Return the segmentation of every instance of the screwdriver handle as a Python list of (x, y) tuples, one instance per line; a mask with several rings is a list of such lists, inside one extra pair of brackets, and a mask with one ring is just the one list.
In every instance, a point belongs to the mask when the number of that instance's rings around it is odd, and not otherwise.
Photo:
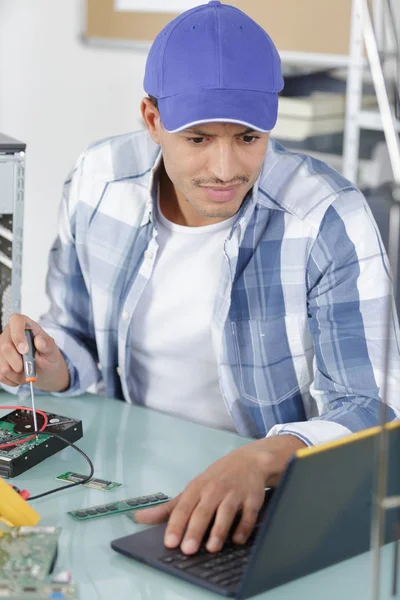
[(27, 383), (36, 382), (36, 367), (35, 356), (36, 350), (34, 344), (34, 337), (32, 329), (28, 325), (25, 328), (25, 335), (27, 340), (28, 346), (28, 353), (23, 355), (25, 379)]

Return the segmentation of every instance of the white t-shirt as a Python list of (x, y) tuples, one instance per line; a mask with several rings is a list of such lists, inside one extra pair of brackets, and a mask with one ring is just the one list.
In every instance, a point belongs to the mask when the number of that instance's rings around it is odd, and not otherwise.
[(166, 219), (158, 206), (156, 217), (159, 247), (153, 271), (133, 315), (132, 366), (137, 389), (145, 390), (144, 397), (140, 399), (147, 407), (218, 428), (236, 431), (220, 392), (216, 357), (212, 344), (211, 329), (212, 315), (223, 256), (223, 246), (236, 216), (219, 223), (201, 227), (188, 227), (175, 224)]

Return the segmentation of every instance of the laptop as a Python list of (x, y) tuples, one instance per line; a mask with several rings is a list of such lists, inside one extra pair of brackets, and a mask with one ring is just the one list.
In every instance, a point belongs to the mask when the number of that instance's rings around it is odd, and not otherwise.
[[(267, 490), (263, 507), (253, 534), (245, 545), (234, 544), (230, 535), (222, 551), (212, 554), (207, 552), (203, 543), (196, 555), (185, 555), (178, 549), (167, 549), (162, 541), (167, 524), (149, 527), (140, 532), (111, 541), (112, 548), (123, 555), (144, 563), (191, 583), (228, 597), (247, 598), (369, 550), (375, 474), (376, 445), (379, 441), (380, 427), (375, 427), (332, 442), (297, 451), (288, 465), (276, 490)], [(389, 451), (387, 495), (400, 495), (400, 421), (386, 425)], [(396, 523), (400, 523), (400, 508), (386, 511), (385, 542), (393, 541), (397, 536)]]

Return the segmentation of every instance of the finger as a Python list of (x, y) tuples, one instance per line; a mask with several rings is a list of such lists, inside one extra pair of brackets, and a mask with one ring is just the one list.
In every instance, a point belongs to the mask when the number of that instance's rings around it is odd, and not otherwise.
[(25, 315), (14, 313), (16, 314), (11, 315), (8, 321), (9, 330), (11, 339), (14, 345), (18, 351), (22, 354), (28, 353), (28, 344), (26, 338), (25, 332), (25, 328), (27, 325), (31, 327), (34, 336), (43, 331), (38, 324)]
[(199, 500), (199, 496), (195, 492), (185, 491), (182, 495), (171, 513), (164, 538), (164, 542), (167, 547), (174, 547), (178, 546), (183, 536), (186, 527), (189, 521), (191, 515)]
[(5, 365), (7, 363), (14, 372), (18, 374), (23, 372), (23, 360), (21, 355), (16, 349), (14, 345), (11, 340), (10, 336), (8, 335), (5, 340), (1, 342), (0, 349), (0, 353), (4, 360)]
[[(37, 351), (42, 355), (48, 358), (55, 353), (58, 348), (53, 338), (46, 333), (37, 323), (25, 315), (14, 314), (9, 318), (8, 327), (9, 325), (11, 339), (20, 354), (24, 354), (28, 352), (28, 346), (25, 333), (25, 328), (27, 325), (31, 327), (34, 337), (34, 344)], [(58, 352), (56, 357), (58, 359)]]
[(34, 344), (36, 349), (40, 354), (48, 359), (53, 355), (57, 358), (59, 353), (55, 354), (58, 349), (54, 339), (42, 330), (39, 334), (34, 337)]
[(154, 507), (146, 509), (139, 510), (134, 512), (134, 517), (136, 522), (143, 524), (159, 524), (163, 523), (167, 521), (170, 515), (178, 500), (178, 497), (170, 501)]
[(253, 501), (249, 501), (243, 505), (242, 516), (233, 536), (233, 540), (235, 543), (242, 544), (246, 542), (253, 530), (257, 520), (258, 514), (262, 504)]
[(234, 500), (233, 496), (228, 495), (220, 505), (217, 510), (216, 517), (207, 542), (206, 547), (209, 552), (217, 552), (221, 549), (227, 537), (240, 506), (239, 502)]
[(24, 375), (20, 374), (14, 373), (9, 364), (1, 360), (0, 365), (0, 381), (14, 387), (25, 383)]
[(181, 547), (182, 551), (187, 554), (193, 554), (197, 551), (201, 543), (213, 517), (214, 517), (218, 504), (217, 502), (211, 500), (211, 498), (204, 498), (198, 503), (191, 516), (189, 522)]
[[(22, 384), (19, 382), (17, 383), (5, 376), (1, 377), (0, 378), (0, 382), (11, 387), (17, 387)], [(24, 383), (23, 381), (22, 383)]]

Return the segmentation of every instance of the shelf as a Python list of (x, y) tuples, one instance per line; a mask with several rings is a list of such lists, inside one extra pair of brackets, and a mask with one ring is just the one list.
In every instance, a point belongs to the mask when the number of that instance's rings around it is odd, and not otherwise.
[(322, 54), (317, 53), (299, 52), (287, 51), (283, 50), (279, 52), (281, 60), (283, 64), (318, 67), (319, 68), (328, 67), (333, 68), (348, 67), (350, 59), (348, 55)]
[[(360, 128), (381, 131), (383, 130), (382, 120), (379, 111), (371, 111), (364, 110), (359, 113), (358, 118), (358, 124)], [(400, 122), (398, 119), (396, 122), (396, 128), (399, 133), (400, 131)]]

